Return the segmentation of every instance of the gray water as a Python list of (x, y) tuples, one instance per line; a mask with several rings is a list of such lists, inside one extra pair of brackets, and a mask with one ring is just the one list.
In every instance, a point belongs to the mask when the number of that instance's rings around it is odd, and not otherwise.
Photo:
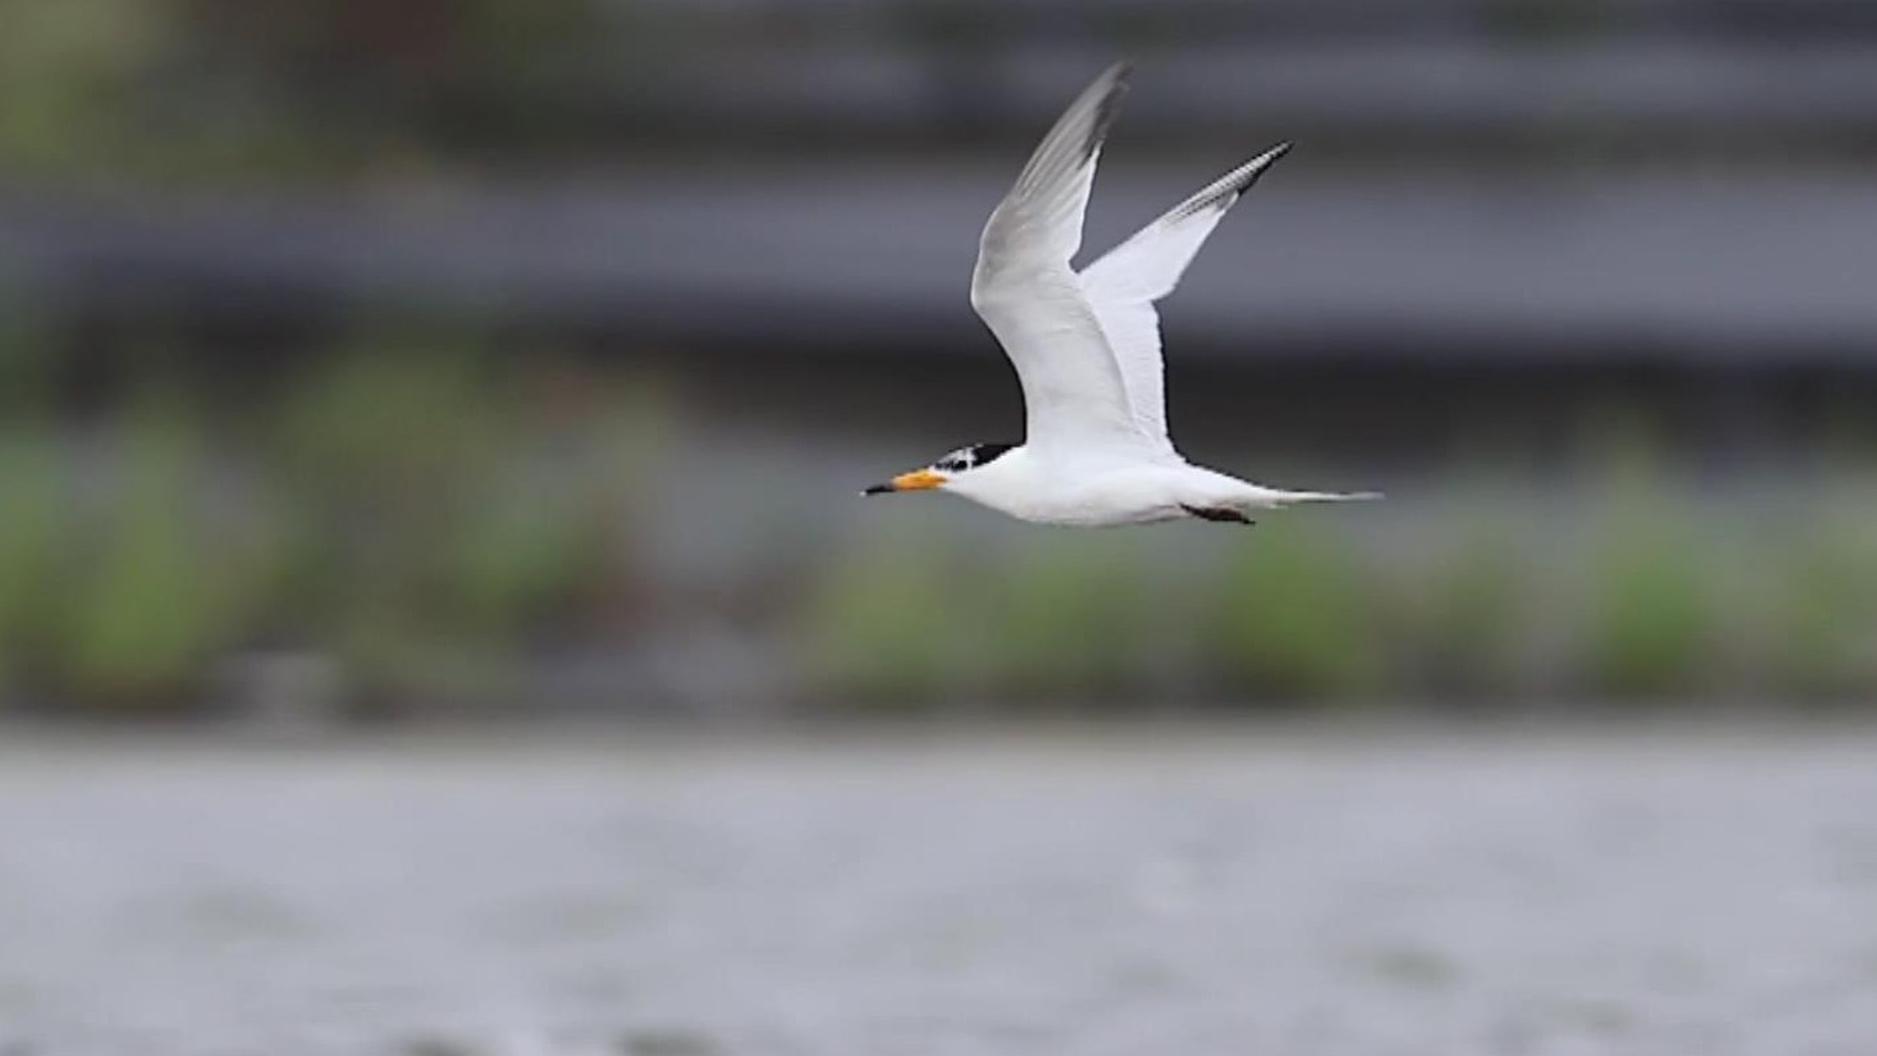
[(818, 739), (730, 744), (625, 736), (505, 744), (494, 738), (295, 749), (13, 740), (0, 749), (0, 1054), (632, 1054), (1430, 1054), (1865, 1054), (1877, 1045), (1877, 733), (1778, 731), (1409, 735), (1240, 730)]

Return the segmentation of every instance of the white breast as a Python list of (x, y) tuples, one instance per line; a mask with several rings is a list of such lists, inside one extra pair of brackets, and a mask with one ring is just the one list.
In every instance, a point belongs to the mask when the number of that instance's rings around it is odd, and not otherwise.
[(1025, 521), (1068, 526), (1097, 526), (1147, 523), (1184, 517), (1181, 501), (1192, 501), (1202, 471), (1178, 461), (1117, 460), (1111, 457), (1058, 458), (1021, 446), (989, 465), (958, 476), (945, 490)]

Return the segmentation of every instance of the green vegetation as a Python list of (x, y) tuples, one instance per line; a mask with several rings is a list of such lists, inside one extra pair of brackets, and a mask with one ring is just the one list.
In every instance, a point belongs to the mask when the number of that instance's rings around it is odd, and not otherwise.
[[(698, 626), (729, 629), (763, 665), (750, 679), (803, 709), (1036, 711), (1247, 702), (1258, 707), (1443, 699), (1498, 706), (1511, 696), (1637, 701), (1751, 696), (1848, 704), (1877, 696), (1877, 490), (1844, 468), (1749, 517), (1720, 518), (1618, 428), (1587, 462), (1610, 467), (1543, 497), (1504, 481), (1436, 486), (1352, 518), (1333, 510), (1294, 510), (1244, 530), (1192, 525), (1081, 533), (992, 524), (934, 526), (934, 505), (867, 506), (883, 518), (826, 538), (827, 522), (792, 524), (754, 497), (721, 542), (742, 554), (727, 580), (705, 585), (650, 545), (674, 411), (670, 395), (626, 373), (539, 356), (498, 354), (473, 333), (391, 329), (346, 343), (232, 399), (176, 380), (137, 385), (80, 416), (60, 411), (37, 381), (12, 391), (0, 433), (0, 702), (113, 716), (213, 709), (252, 656), (307, 657), (358, 715), (521, 701), (561, 654), (654, 656)], [(39, 375), (29, 335), (4, 345), (17, 377)]]
[(1052, 536), (1029, 542), (1018, 552), (1004, 576), (964, 600), (970, 609), (987, 615), (978, 623), (987, 629), (980, 666), (982, 675), (1001, 692), (1036, 698), (1059, 697), (1099, 701), (1142, 689), (1153, 667), (1165, 606), (1149, 592), (1149, 577), (1136, 536), (1105, 533)]
[(920, 543), (904, 532), (895, 533), (893, 545), (874, 548), (833, 566), (809, 602), (805, 623), (809, 630), (804, 655), (810, 684), (851, 704), (897, 709), (944, 700), (965, 692), (974, 665), (973, 648), (978, 626), (955, 600), (953, 589), (962, 564), (930, 540)]
[(606, 30), (623, 16), (595, 0), (546, 0), (520, 5), (482, 0), (391, 11), (344, 3), (265, 0), (209, 5), (192, 0), (62, 0), (5, 5), (7, 32), (0, 36), (0, 154), (13, 174), (53, 178), (76, 174), (103, 180), (344, 179), (387, 167), (428, 168), (499, 141), (516, 152), (567, 139), (564, 124), (581, 120), (580, 102), (603, 84), (618, 55), (600, 51), (626, 35)]
[(172, 384), (132, 386), (129, 402), (105, 412), (99, 425), (80, 428), (32, 402), (9, 409), (0, 442), (0, 699), (108, 714), (189, 712), (213, 705), (221, 671), (247, 651), (286, 648), (340, 661), (353, 704), (370, 711), (507, 695), (532, 648), (591, 634), (639, 600), (632, 506), (659, 435), (660, 408), (647, 391), (602, 375), (577, 380), (595, 399), (552, 402), (530, 385), (566, 385), (551, 365), (528, 371), (498, 370), (458, 335), (376, 337), (312, 363), (254, 404), (222, 407), (179, 399)]
[(175, 704), (202, 690), (201, 680), (213, 655), (229, 646), (237, 625), (223, 603), (229, 588), (211, 551), (215, 534), (200, 522), (203, 456), (183, 410), (173, 404), (154, 402), (133, 412), (122, 442), (121, 482), (106, 499), (82, 544), (86, 557), (69, 582), (73, 602), (61, 658), (67, 686), (75, 695), (119, 709)]
[(1645, 422), (1634, 412), (1620, 411), (1596, 416), (1590, 435), (1593, 462), (1601, 466), (1598, 501), (1592, 506), (1590, 551), (1573, 564), (1581, 572), (1575, 664), (1585, 690), (1599, 695), (1629, 698), (1682, 697), (1713, 687), (1721, 674), (1718, 658), (1724, 656), (1720, 600), (1722, 589), (1734, 578), (1722, 547), (1699, 519), (1685, 514), (1698, 506), (1693, 499), (1675, 493), (1676, 482), (1662, 470), (1656, 445)]
[[(1699, 500), (1662, 489), (1646, 502), (1618, 475), (1601, 494), (1570, 501), (1571, 523), (1527, 515), (1531, 496), (1468, 494), (1453, 508), (1387, 514), (1412, 521), (1407, 540), (1354, 541), (1344, 520), (1296, 510), (1229, 538), (1221, 550), (1195, 559), (1177, 527), (1060, 537), (991, 549), (946, 542), (920, 530), (874, 540), (874, 556), (837, 570), (800, 617), (816, 645), (805, 674), (806, 699), (937, 707), (968, 697), (1014, 706), (1072, 701), (1097, 707), (1107, 699), (1262, 702), (1303, 705), (1372, 700), (1474, 701), (1500, 707), (1508, 697), (1555, 696), (1607, 701), (1725, 698), (1868, 700), (1877, 692), (1877, 550), (1866, 517), (1793, 512), (1794, 531), (1771, 533), (1698, 515)], [(1822, 490), (1814, 501), (1845, 506), (1845, 496)]]
[(1844, 702), (1877, 693), (1877, 535), (1872, 505), (1867, 501), (1857, 508), (1829, 513), (1786, 550), (1777, 569), (1778, 582), (1768, 599), (1768, 680), (1785, 692), (1809, 699)]
[(1298, 699), (1346, 696), (1375, 686), (1383, 656), (1376, 648), (1376, 579), (1362, 567), (1359, 553), (1307, 510), (1280, 518), (1270, 518), (1227, 567), (1217, 586), (1216, 626), (1208, 637), (1217, 643), (1216, 661), (1228, 674), (1236, 694)]
[(0, 515), (0, 688), (15, 690), (34, 673), (35, 657), (42, 656), (57, 638), (61, 609), (56, 591), (66, 558), (60, 538), (71, 517), (59, 477), (57, 452), (46, 438), (36, 435), (10, 435), (0, 438), (0, 481), (6, 492)]
[(1591, 593), (1583, 631), (1584, 669), (1595, 692), (1621, 696), (1669, 696), (1696, 691), (1712, 656), (1717, 619), (1714, 601), (1714, 560), (1699, 554), (1703, 541), (1690, 525), (1663, 514), (1625, 514), (1609, 527), (1589, 565)]
[(1519, 549), (1517, 529), (1503, 514), (1483, 505), (1453, 512), (1457, 538), (1442, 541), (1410, 564), (1390, 586), (1392, 598), (1387, 624), (1397, 643), (1395, 653), (1403, 672), (1397, 677), (1456, 701), (1495, 701), (1519, 690), (1523, 664), (1527, 661), (1540, 626), (1534, 607), (1538, 572)]

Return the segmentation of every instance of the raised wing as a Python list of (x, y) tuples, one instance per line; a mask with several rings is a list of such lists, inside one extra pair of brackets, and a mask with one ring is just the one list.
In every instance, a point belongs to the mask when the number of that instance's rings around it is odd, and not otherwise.
[(1089, 266), (1081, 274), (1083, 291), (1110, 343), (1121, 371), (1132, 414), (1142, 432), (1170, 447), (1165, 410), (1163, 360), (1159, 322), (1154, 303), (1173, 291), (1196, 253), (1228, 209), (1257, 181), (1264, 171), (1291, 148), (1286, 142), (1232, 170), (1178, 205)]
[(1017, 372), (1025, 395), (1028, 445), (1067, 452), (1152, 446), (1137, 425), (1117, 359), (1070, 263), (1081, 242), (1084, 212), (1103, 140), (1126, 88), (1130, 67), (1119, 64), (1107, 70), (1074, 101), (1042, 141), (984, 228), (970, 293), (973, 306), (1000, 341)]

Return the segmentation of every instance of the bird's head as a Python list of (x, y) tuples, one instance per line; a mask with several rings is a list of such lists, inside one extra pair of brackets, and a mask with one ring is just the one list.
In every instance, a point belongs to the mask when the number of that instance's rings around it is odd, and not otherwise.
[(1003, 443), (983, 443), (957, 449), (926, 466), (894, 477), (888, 482), (867, 487), (863, 493), (869, 495), (928, 490), (941, 488), (970, 473), (981, 470), (1001, 456), (1013, 449), (1015, 445)]

